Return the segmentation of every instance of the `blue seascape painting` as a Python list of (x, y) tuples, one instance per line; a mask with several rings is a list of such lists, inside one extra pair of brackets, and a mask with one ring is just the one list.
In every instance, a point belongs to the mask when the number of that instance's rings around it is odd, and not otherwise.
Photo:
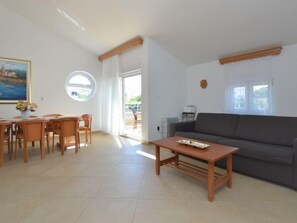
[(0, 58), (0, 102), (6, 103), (4, 102), (8, 101), (6, 102), (21, 100), (28, 100), (28, 90), (27, 92), (28, 86), (28, 77), (30, 69), (30, 61), (21, 61), (3, 58)]

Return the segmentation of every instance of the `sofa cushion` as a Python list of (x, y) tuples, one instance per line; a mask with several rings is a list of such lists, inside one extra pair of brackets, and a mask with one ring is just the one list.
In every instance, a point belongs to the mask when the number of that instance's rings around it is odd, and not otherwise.
[(228, 139), (224, 138), (225, 139), (219, 139), (218, 143), (224, 145), (231, 146), (239, 148), (239, 151), (235, 154), (234, 155), (245, 157), (267, 162), (283, 164), (288, 164), (288, 165), (293, 163), (293, 151), (292, 147), (274, 145), (256, 142), (243, 140), (232, 139)]
[(269, 116), (245, 115), (240, 115), (238, 121), (238, 125), (235, 138), (241, 139), (245, 139), (258, 142), (269, 143), (277, 145), (282, 145), (291, 146), (293, 145), (293, 141), (297, 136), (297, 117), (291, 117)]
[(192, 139), (201, 140), (203, 141), (216, 143), (218, 140), (223, 138), (222, 136), (218, 136), (206, 134), (191, 132), (183, 132), (179, 131), (175, 133), (176, 136), (180, 136)]
[(197, 116), (195, 125), (194, 130), (195, 131), (201, 133), (216, 135), (228, 137), (234, 137), (236, 130), (238, 115), (230, 114), (210, 113), (199, 113)]

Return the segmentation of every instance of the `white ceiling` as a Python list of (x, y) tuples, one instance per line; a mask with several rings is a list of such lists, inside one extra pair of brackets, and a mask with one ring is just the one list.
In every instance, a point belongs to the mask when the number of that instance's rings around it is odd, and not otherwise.
[[(138, 35), (150, 37), (165, 49), (180, 60), (186, 65), (193, 65), (213, 61), (222, 57), (244, 52), (282, 45), (289, 45), (297, 43), (297, 0), (291, 0), (82, 0), (0, 0), (0, 4), (9, 9), (18, 13), (32, 21), (99, 55)], [(76, 25), (69, 20), (75, 19)], [(57, 8), (61, 9), (59, 13)]]

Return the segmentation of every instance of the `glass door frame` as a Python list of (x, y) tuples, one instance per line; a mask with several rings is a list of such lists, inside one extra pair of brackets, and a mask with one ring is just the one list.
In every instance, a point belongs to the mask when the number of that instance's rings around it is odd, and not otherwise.
[[(124, 73), (123, 73), (120, 75), (122, 79), (122, 110), (123, 126), (123, 130), (121, 134), (121, 136), (138, 140), (141, 140), (142, 136), (142, 134), (140, 131), (140, 136), (138, 137), (136, 137), (132, 135), (127, 134), (125, 131), (126, 124), (125, 123), (125, 88), (124, 84), (125, 84), (124, 78), (127, 78), (140, 75), (141, 81), (142, 81), (141, 69), (135, 69)], [(142, 96), (142, 92), (141, 90), (141, 94)], [(142, 85), (141, 88), (142, 90)]]

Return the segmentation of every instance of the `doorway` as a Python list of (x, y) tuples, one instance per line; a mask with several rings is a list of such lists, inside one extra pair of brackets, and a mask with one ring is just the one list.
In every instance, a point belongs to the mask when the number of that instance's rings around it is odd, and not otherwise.
[(141, 75), (140, 70), (136, 70), (123, 74), (122, 73), (122, 78), (123, 100), (123, 112), (124, 126), (122, 135), (128, 137), (141, 140), (141, 122), (142, 118), (141, 95)]

